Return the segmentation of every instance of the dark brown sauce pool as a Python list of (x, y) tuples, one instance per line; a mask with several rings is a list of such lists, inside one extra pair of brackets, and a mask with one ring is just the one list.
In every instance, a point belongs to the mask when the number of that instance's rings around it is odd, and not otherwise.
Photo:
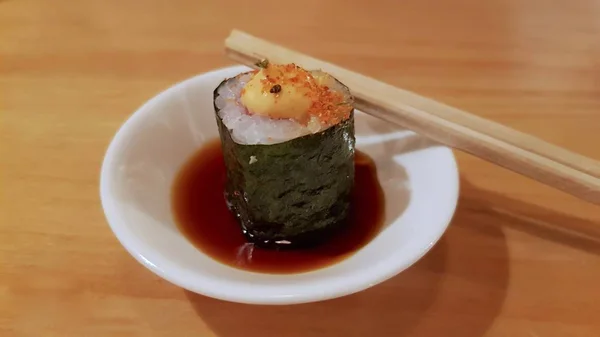
[(224, 198), (225, 168), (220, 143), (218, 139), (205, 145), (187, 162), (177, 176), (173, 189), (172, 204), (177, 224), (186, 237), (199, 249), (217, 261), (236, 268), (257, 272), (278, 274), (297, 273), (318, 269), (337, 262), (351, 255), (370, 241), (381, 229), (384, 218), (384, 199), (382, 190), (378, 182), (374, 163), (366, 154), (357, 151), (356, 156), (355, 188), (353, 193), (351, 218), (349, 226), (338, 233), (330, 240), (317, 247), (300, 250), (272, 250), (257, 248), (247, 242), (235, 218), (228, 209)]

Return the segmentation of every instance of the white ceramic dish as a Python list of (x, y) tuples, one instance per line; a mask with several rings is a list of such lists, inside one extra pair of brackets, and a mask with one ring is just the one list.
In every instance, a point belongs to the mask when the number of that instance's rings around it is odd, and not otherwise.
[(433, 144), (409, 131), (399, 129), (359, 112), (356, 116), (357, 148), (371, 156), (376, 163), (378, 175), (386, 197), (386, 224), (382, 232), (363, 248), (347, 259), (325, 268), (305, 273), (286, 275), (272, 275), (248, 272), (221, 264), (197, 249), (177, 229), (171, 212), (170, 195), (173, 180), (183, 164), (203, 143), (218, 136), (212, 102), (213, 89), (225, 78), (233, 76), (249, 68), (236, 66), (206, 73), (177, 84), (153, 98), (136, 111), (120, 129), (110, 144), (102, 166), (100, 189), (101, 199), (107, 220), (115, 235), (128, 252), (143, 265), (161, 277), (187, 290), (212, 297), (230, 301), (258, 304), (289, 304), (316, 301), (347, 295), (375, 285), (401, 272), (417, 261), (435, 244), (445, 231), (455, 211), (459, 187), (459, 180), (456, 162), (451, 149)]

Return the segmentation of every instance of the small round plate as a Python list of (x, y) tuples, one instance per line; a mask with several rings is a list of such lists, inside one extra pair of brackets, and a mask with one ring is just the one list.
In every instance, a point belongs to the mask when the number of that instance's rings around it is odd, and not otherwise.
[(116, 134), (106, 153), (101, 172), (100, 191), (102, 204), (108, 223), (121, 244), (143, 265), (161, 277), (187, 290), (219, 299), (237, 302), (259, 304), (290, 304), (323, 300), (358, 292), (390, 278), (406, 269), (423, 256), (440, 239), (450, 222), (457, 204), (459, 185), (459, 179), (456, 161), (450, 149), (433, 143), (410, 131), (395, 127), (358, 111), (355, 116), (357, 148), (371, 157), (375, 162), (379, 179), (385, 194), (386, 210), (384, 228), (371, 242), (346, 259), (324, 268), (304, 273), (284, 275), (259, 274), (233, 268), (220, 263), (200, 251), (179, 232), (172, 213), (170, 198), (174, 178), (184, 163), (206, 142), (218, 137), (212, 99), (215, 87), (224, 79), (250, 69), (241, 65), (209, 72), (179, 83), (154, 97), (133, 113)]

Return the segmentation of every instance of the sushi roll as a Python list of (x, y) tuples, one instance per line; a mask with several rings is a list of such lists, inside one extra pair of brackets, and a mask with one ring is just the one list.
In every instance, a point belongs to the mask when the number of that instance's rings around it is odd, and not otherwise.
[(246, 72), (225, 80), (214, 90), (214, 107), (226, 168), (227, 182), (225, 188), (225, 197), (229, 208), (236, 217), (248, 241), (262, 247), (271, 248), (294, 248), (310, 246), (320, 243), (346, 224), (350, 208), (350, 198), (354, 183), (354, 166), (355, 146), (353, 98), (348, 88), (327, 73), (318, 70), (308, 71), (294, 64), (279, 65), (261, 62), (259, 70)]

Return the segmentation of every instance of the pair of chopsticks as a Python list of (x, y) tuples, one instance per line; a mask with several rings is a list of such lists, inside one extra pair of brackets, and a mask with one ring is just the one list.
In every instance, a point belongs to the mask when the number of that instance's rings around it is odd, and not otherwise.
[(532, 136), (471, 114), (467, 112), (415, 94), (340, 67), (294, 51), (234, 29), (225, 41), (227, 55), (234, 60), (257, 69), (256, 63), (264, 59), (280, 64), (295, 63), (307, 69), (323, 69), (349, 87), (355, 98), (356, 108), (366, 113), (384, 120), (412, 130), (435, 141), (471, 154), (595, 204), (600, 204), (600, 162), (551, 144)]

